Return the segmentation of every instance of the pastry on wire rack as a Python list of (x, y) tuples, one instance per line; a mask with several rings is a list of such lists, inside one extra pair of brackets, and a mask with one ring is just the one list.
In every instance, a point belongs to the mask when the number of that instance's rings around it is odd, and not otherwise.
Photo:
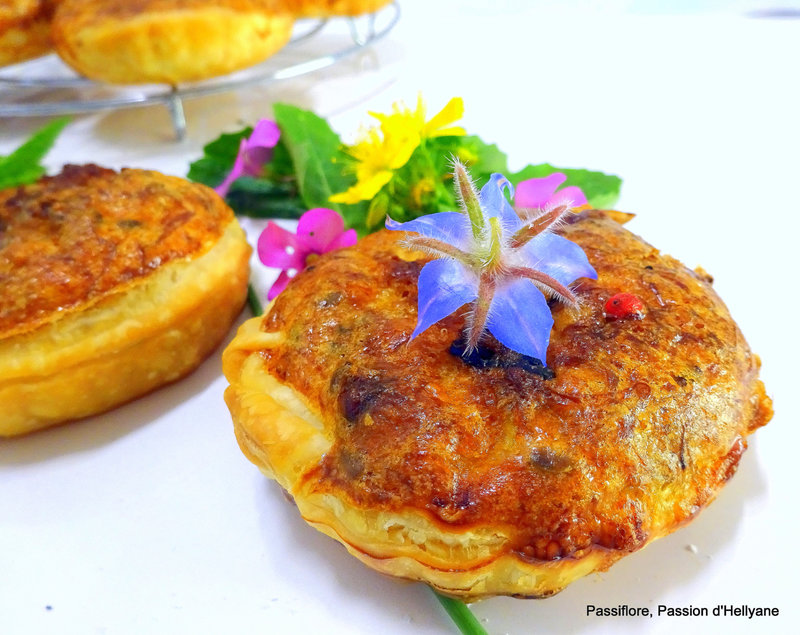
[(125, 2), (110, 0), (61, 0), (53, 18), (52, 33), (54, 48), (64, 61), (82, 75), (100, 81), (122, 84), (165, 83), (172, 85), (211, 78), (249, 67), (266, 59), (283, 47), (291, 37), (294, 18), (282, 5), (281, 0), (132, 0)]
[(325, 18), (339, 16), (356, 16), (377, 11), (392, 2), (392, 0), (283, 0), (283, 4), (298, 17), (316, 17)]
[(0, 67), (20, 62), (43, 55), (51, 50), (50, 21), (53, 7), (58, 0), (1, 0), (0, 5)]
[(217, 346), (244, 305), (250, 248), (231, 210), (210, 188), (151, 171), (124, 169), (119, 172), (90, 165), (65, 167), (58, 176), (46, 177), (34, 184), (0, 191), (0, 411), (0, 437), (17, 435), (110, 409), (189, 373)]

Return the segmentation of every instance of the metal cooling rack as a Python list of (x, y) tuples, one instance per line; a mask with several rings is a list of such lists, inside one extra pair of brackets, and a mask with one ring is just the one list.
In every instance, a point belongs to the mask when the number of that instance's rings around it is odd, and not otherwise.
[[(171, 86), (160, 85), (126, 86), (101, 83), (78, 76), (54, 55), (11, 66), (0, 71), (0, 117), (13, 117), (61, 115), (163, 104), (168, 108), (177, 139), (182, 139), (187, 134), (183, 100), (234, 90), (252, 85), (263, 85), (300, 76), (332, 66), (341, 60), (362, 51), (384, 37), (394, 28), (400, 17), (399, 4), (394, 2), (375, 13), (357, 17), (297, 21), (291, 41), (267, 61), (244, 70), (208, 80)], [(348, 25), (350, 40), (340, 38), (330, 51), (321, 54), (315, 50), (303, 51), (305, 45), (321, 40), (327, 28), (343, 21)]]

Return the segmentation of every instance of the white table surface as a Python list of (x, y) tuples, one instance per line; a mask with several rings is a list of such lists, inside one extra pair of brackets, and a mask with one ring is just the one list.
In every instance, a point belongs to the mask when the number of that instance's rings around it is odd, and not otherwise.
[[(556, 12), (537, 1), (404, 0), (402, 20), (388, 38), (370, 51), (328, 70), (275, 85), (187, 101), (188, 138), (174, 143), (167, 113), (160, 106), (75, 117), (47, 159), (53, 171), (66, 162), (145, 167), (183, 176), (205, 142), (270, 114), (273, 101), (286, 101), (316, 110), (350, 140), (369, 110), (385, 110), (398, 98), (412, 104), (422, 90), (433, 113), (455, 94), (465, 100), (464, 126), (507, 151), (514, 170), (531, 161), (600, 169), (625, 178), (618, 208), (638, 214), (629, 228), (692, 267), (700, 264), (716, 277), (715, 285), (763, 363), (762, 377), (775, 401), (776, 418), (754, 436), (737, 473), (716, 501), (688, 526), (626, 558), (605, 573), (588, 576), (551, 599), (531, 602), (498, 597), (472, 606), (490, 633), (697, 633), (715, 629), (735, 633), (800, 632), (797, 586), (798, 392), (797, 293), (800, 71), (800, 20), (744, 17), (745, 12), (770, 8), (771, 3), (671, 3), (615, 2), (603, 13), (587, 2), (562, 3)], [(454, 628), (430, 592), (421, 584), (399, 583), (368, 570), (333, 541), (305, 525), (280, 493), (238, 450), (223, 397), (219, 349), (189, 378), (109, 413), (19, 439), (0, 441), (0, 633), (453, 633)], [(778, 618), (587, 618), (586, 605), (715, 607), (720, 604), (778, 607)], [(0, 155), (15, 147), (43, 119), (7, 119), (0, 122)]]

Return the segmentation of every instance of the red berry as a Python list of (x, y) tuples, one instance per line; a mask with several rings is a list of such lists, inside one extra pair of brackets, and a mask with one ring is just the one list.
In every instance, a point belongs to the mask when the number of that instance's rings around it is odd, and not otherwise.
[(605, 305), (605, 313), (607, 318), (612, 319), (619, 319), (630, 318), (639, 319), (645, 316), (645, 306), (639, 297), (630, 293), (618, 293), (609, 298)]

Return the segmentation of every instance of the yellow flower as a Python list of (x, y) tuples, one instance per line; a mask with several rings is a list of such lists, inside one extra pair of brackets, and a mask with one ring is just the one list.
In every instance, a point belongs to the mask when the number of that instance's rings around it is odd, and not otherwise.
[(420, 142), (419, 134), (405, 134), (401, 131), (387, 133), (382, 126), (383, 136), (378, 128), (371, 128), (364, 133), (362, 139), (355, 145), (350, 147), (348, 152), (356, 161), (355, 171), (357, 183), (346, 191), (329, 197), (331, 202), (352, 204), (371, 199), (391, 178), (395, 170), (404, 165)]
[(425, 121), (425, 106), (420, 94), (414, 112), (401, 102), (394, 104), (390, 114), (370, 113), (380, 124), (365, 131), (358, 143), (349, 147), (348, 152), (356, 162), (356, 183), (346, 191), (331, 196), (330, 201), (334, 203), (354, 204), (364, 200), (370, 200), (390, 181), (395, 171), (404, 166), (414, 151), (424, 139), (440, 136), (458, 136), (466, 134), (463, 128), (449, 125), (463, 117), (463, 102), (461, 98), (452, 98), (442, 110), (429, 120)]

